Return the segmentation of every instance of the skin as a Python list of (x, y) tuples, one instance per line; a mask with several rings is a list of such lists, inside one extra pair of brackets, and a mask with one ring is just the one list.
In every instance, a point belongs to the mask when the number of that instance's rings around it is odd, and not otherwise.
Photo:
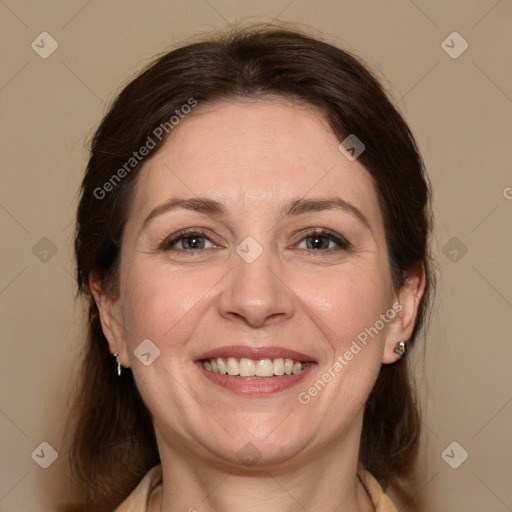
[[(367, 512), (375, 509), (356, 474), (364, 405), (382, 365), (395, 362), (399, 357), (394, 351), (397, 341), (410, 338), (424, 286), (423, 273), (414, 274), (400, 290), (395, 290), (391, 279), (382, 217), (371, 177), (359, 161), (349, 161), (338, 149), (339, 141), (318, 111), (280, 99), (254, 100), (238, 100), (199, 107), (172, 132), (162, 149), (143, 165), (123, 237), (119, 290), (111, 294), (93, 274), (90, 283), (112, 354), (118, 351), (121, 364), (132, 369), (139, 390), (152, 415), (163, 469), (163, 485), (153, 497), (150, 510), (251, 511), (326, 511)], [(244, 397), (209, 383), (193, 362), (205, 351), (226, 345), (279, 346), (303, 352), (315, 358), (317, 365), (298, 385), (273, 395)], [(315, 383), (366, 327), (372, 326), (397, 301), (403, 309), (305, 406), (296, 397)], [(281, 208), (299, 198), (324, 199), (338, 197), (356, 207), (368, 219), (369, 227), (344, 209), (329, 209), (282, 217)], [(193, 198), (199, 196), (223, 202), (225, 215), (210, 215), (179, 208), (154, 217), (142, 227), (151, 210), (171, 198)], [(157, 249), (163, 239), (187, 227), (206, 230), (205, 249), (193, 251), (183, 249), (183, 240), (167, 251)], [(322, 249), (308, 250), (308, 228), (325, 228), (348, 239), (352, 247), (344, 249), (322, 237)], [(160, 357), (146, 367), (133, 354), (138, 345), (147, 337), (160, 349)], [(235, 249), (249, 235), (261, 245), (263, 252), (253, 263), (246, 263)], [(239, 460), (238, 451), (251, 442), (261, 459), (250, 468)]]

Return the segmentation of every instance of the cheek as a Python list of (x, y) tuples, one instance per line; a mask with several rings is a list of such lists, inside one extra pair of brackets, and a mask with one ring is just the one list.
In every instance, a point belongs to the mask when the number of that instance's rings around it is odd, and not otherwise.
[(389, 280), (386, 274), (382, 275), (376, 267), (373, 271), (368, 267), (358, 270), (352, 266), (349, 270), (348, 266), (337, 274), (336, 279), (325, 280), (321, 286), (312, 286), (312, 282), (302, 285), (302, 297), (311, 313), (310, 317), (321, 319), (315, 323), (321, 327), (329, 354), (323, 368), (323, 372), (311, 388), (302, 390), (301, 399), (313, 400), (319, 407), (322, 403), (341, 417), (352, 417), (363, 407), (381, 367), (385, 336), (391, 316), (386, 317), (387, 323), (381, 320), (383, 314), (390, 310)]
[(124, 281), (125, 299), (123, 303), (123, 317), (126, 330), (127, 343), (132, 350), (144, 339), (148, 338), (154, 341), (161, 350), (172, 351), (174, 345), (168, 343), (168, 340), (179, 340), (184, 338), (194, 324), (195, 311), (200, 309), (201, 303), (215, 287), (218, 277), (214, 275), (196, 272), (171, 271), (164, 265), (149, 265), (139, 264), (133, 266)]
[(328, 275), (311, 281), (303, 280), (297, 286), (300, 291), (301, 299), (307, 304), (309, 309), (320, 319), (325, 326), (324, 332), (337, 352), (344, 349), (363, 331), (373, 325), (389, 307), (390, 292), (389, 281), (387, 274), (382, 275), (379, 269), (366, 266), (348, 265), (340, 268), (335, 275)]

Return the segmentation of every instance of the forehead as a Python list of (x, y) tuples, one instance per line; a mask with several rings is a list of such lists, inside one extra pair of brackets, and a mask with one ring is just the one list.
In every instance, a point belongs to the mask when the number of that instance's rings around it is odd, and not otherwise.
[(248, 207), (272, 209), (299, 197), (336, 195), (353, 203), (377, 223), (381, 221), (376, 194), (370, 174), (357, 160), (351, 162), (337, 149), (340, 143), (321, 113), (312, 107), (279, 99), (229, 101), (198, 107), (176, 127), (158, 152), (145, 163), (138, 178), (133, 209), (142, 215), (171, 196), (207, 196), (224, 203), (236, 213), (241, 213)]

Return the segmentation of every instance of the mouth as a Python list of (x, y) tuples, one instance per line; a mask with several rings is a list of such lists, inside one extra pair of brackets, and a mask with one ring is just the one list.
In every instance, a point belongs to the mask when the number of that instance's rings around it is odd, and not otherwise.
[(256, 360), (245, 358), (237, 358), (230, 356), (226, 358), (221, 357), (201, 360), (203, 366), (206, 371), (223, 375), (237, 376), (244, 379), (258, 378), (260, 379), (286, 375), (296, 375), (302, 372), (306, 367), (308, 363), (287, 358), (277, 358), (273, 359), (267, 358)]
[(290, 388), (304, 378), (313, 368), (317, 363), (310, 356), (293, 351), (276, 347), (258, 348), (240, 347), (234, 346), (215, 350), (202, 355), (196, 362), (197, 367), (209, 381), (238, 394), (249, 395), (265, 395), (282, 391)]

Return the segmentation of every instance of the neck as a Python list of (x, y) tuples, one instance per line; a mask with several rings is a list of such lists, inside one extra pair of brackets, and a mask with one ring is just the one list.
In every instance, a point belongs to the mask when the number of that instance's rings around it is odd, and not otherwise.
[(194, 512), (236, 512), (243, 510), (254, 512), (273, 510), (288, 512), (300, 510), (330, 512), (373, 512), (374, 508), (366, 490), (357, 476), (357, 463), (359, 439), (344, 439), (337, 444), (302, 453), (279, 465), (259, 463), (257, 468), (243, 468), (197, 457), (192, 459), (189, 451), (183, 451), (174, 445), (170, 451), (159, 443), (162, 465), (163, 483), (153, 497), (149, 511), (154, 512), (172, 512), (179, 510)]

